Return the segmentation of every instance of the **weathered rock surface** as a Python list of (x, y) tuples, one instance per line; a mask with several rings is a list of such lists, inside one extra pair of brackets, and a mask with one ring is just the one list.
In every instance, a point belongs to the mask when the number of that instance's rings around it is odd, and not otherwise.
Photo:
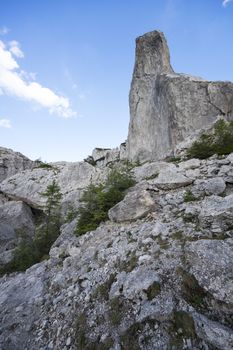
[(232, 118), (233, 110), (233, 84), (229, 82), (213, 82), (186, 75), (174, 73), (170, 63), (170, 59), (169, 50), (164, 35), (160, 32), (154, 31), (137, 38), (136, 43), (136, 59), (130, 93), (130, 121), (128, 137), (128, 155), (129, 159), (135, 161), (139, 160), (144, 161), (149, 161), (161, 159), (174, 151), (176, 145), (181, 142), (188, 136), (200, 129), (213, 123), (219, 115)]
[(16, 232), (28, 235), (33, 235), (34, 233), (34, 228), (35, 230), (33, 216), (30, 208), (24, 203), (20, 201), (9, 201), (0, 207), (0, 222), (1, 224), (11, 226)]
[(192, 179), (188, 178), (180, 173), (178, 173), (176, 169), (171, 169), (173, 170), (163, 170), (159, 173), (158, 177), (153, 180), (153, 184), (157, 186), (157, 187), (161, 189), (168, 190), (186, 186), (191, 184), (193, 181)]
[(9, 177), (17, 173), (26, 169), (32, 169), (35, 163), (20, 153), (19, 152), (15, 152), (11, 150), (6, 148), (0, 147), (0, 182), (1, 182), (8, 177)]
[(24, 203), (20, 201), (9, 201), (0, 206), (0, 266), (8, 263), (12, 260), (14, 250), (20, 240), (20, 237), (25, 236), (33, 237), (35, 230), (34, 218), (30, 207), (29, 207)]
[[(186, 189), (193, 191), (197, 183), (190, 183), (186, 188), (186, 182), (180, 187), (158, 189), (154, 179), (145, 180), (148, 174), (153, 177), (156, 168), (155, 164), (145, 165), (134, 170), (142, 180), (131, 189), (123, 201), (112, 212), (116, 211), (116, 217), (127, 221), (118, 223), (108, 222), (101, 224), (99, 228), (80, 237), (73, 235), (77, 219), (63, 226), (61, 235), (50, 249), (50, 259), (32, 267), (25, 273), (18, 273), (0, 278), (0, 321), (3, 326), (0, 335), (0, 348), (7, 350), (77, 349), (102, 348), (111, 350), (118, 349), (158, 350), (162, 349), (187, 350), (231, 350), (233, 338), (232, 319), (233, 304), (232, 247), (232, 203), (233, 189), (230, 184), (225, 185), (226, 197), (211, 195), (206, 191), (202, 191), (202, 196), (191, 202), (184, 201)], [(224, 179), (233, 169), (230, 156), (220, 160), (215, 158), (200, 161), (192, 160), (185, 164), (167, 164), (167, 168), (184, 177), (187, 171), (199, 169), (199, 178), (205, 185), (211, 183), (223, 186), (224, 182), (219, 183), (219, 178)], [(140, 206), (140, 198), (148, 198), (151, 204), (148, 214), (144, 213), (141, 219), (135, 214)], [(160, 174), (166, 169), (165, 165), (158, 164)], [(141, 209), (145, 210), (145, 202)]]
[(9, 197), (14, 199), (21, 200), (35, 208), (41, 208), (45, 204), (46, 198), (41, 195), (51, 183), (54, 179), (60, 187), (63, 195), (62, 202), (62, 208), (64, 213), (71, 208), (75, 208), (79, 205), (79, 201), (82, 190), (88, 186), (91, 182), (96, 183), (103, 181), (106, 177), (109, 169), (102, 170), (85, 162), (69, 163), (64, 162), (62, 163), (52, 163), (46, 168), (37, 167), (31, 170), (25, 170), (7, 179), (0, 184), (0, 191)]
[(139, 219), (145, 216), (154, 209), (156, 205), (154, 200), (148, 190), (134, 191), (132, 190), (126, 195), (124, 199), (109, 210), (108, 215), (110, 219), (115, 222), (131, 221)]

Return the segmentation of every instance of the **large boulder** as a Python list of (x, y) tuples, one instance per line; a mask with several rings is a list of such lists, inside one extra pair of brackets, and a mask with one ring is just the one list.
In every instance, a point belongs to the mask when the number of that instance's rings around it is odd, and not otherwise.
[(233, 193), (223, 198), (218, 196), (212, 196), (208, 198), (205, 198), (201, 206), (200, 211), (199, 217), (198, 217), (200, 225), (203, 228), (217, 229), (224, 232), (227, 230), (232, 229), (233, 211)]
[(186, 245), (186, 260), (190, 267), (190, 272), (196, 279), (199, 285), (207, 291), (216, 299), (229, 304), (233, 309), (233, 271), (232, 267), (233, 263), (233, 252), (232, 250), (233, 238), (222, 241), (220, 240), (200, 240), (196, 242), (192, 242)]
[(135, 190), (129, 192), (122, 201), (117, 204), (112, 208), (108, 211), (108, 215), (111, 221), (119, 222), (130, 221), (142, 218), (155, 208), (155, 202), (152, 197), (148, 190), (139, 190), (135, 189)]
[(153, 180), (153, 184), (157, 186), (160, 189), (166, 190), (170, 190), (189, 185), (193, 182), (193, 179), (189, 178), (185, 176), (180, 173), (178, 173), (176, 169), (172, 169), (168, 170), (164, 169), (159, 173), (158, 177)]
[(21, 233), (29, 235), (33, 235), (35, 230), (34, 223), (33, 215), (31, 210), (29, 206), (24, 203), (20, 201), (9, 201), (0, 207), (0, 222), (2, 227), (1, 231), (4, 237), (7, 236), (11, 237), (12, 235), (10, 227), (20, 234)]
[(175, 74), (171, 66), (169, 51), (166, 40), (162, 32), (156, 31), (152, 31), (136, 39), (136, 59), (130, 93), (129, 103), (130, 105), (130, 121), (128, 137), (128, 156), (131, 161), (150, 161), (160, 159), (173, 152), (176, 145), (192, 134), (196, 131), (210, 125), (216, 120), (219, 115), (224, 116), (232, 116), (233, 106), (233, 84), (229, 82), (213, 82), (182, 74)]

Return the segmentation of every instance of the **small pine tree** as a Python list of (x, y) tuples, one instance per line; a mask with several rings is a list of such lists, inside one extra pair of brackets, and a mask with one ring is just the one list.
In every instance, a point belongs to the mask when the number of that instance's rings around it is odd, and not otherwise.
[(46, 216), (45, 228), (42, 228), (42, 231), (37, 233), (35, 240), (38, 248), (40, 252), (47, 254), (50, 247), (55, 240), (58, 236), (60, 232), (60, 208), (62, 195), (60, 191), (60, 187), (57, 184), (55, 180), (53, 180), (52, 184), (47, 186), (46, 191), (40, 194), (47, 199), (46, 200), (44, 211)]
[(108, 216), (108, 210), (124, 198), (125, 192), (127, 189), (135, 184), (135, 181), (128, 168), (123, 168), (119, 170), (112, 169), (104, 185), (95, 185), (91, 184), (87, 187), (82, 196), (81, 201), (84, 204), (78, 209), (79, 219), (76, 228), (76, 234), (81, 235), (89, 231), (96, 229), (99, 225), (103, 221), (107, 220)]

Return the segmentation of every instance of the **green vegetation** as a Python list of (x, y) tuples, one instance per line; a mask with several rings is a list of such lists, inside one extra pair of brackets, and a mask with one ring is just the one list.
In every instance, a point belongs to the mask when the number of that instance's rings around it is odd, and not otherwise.
[(41, 193), (41, 197), (42, 196), (46, 198), (46, 202), (44, 210), (45, 212), (45, 224), (37, 233), (34, 240), (38, 250), (41, 256), (48, 254), (50, 248), (53, 243), (59, 235), (60, 231), (61, 222), (60, 221), (60, 204), (62, 196), (60, 189), (55, 180), (53, 180), (52, 184), (47, 186), (46, 192)]
[(40, 226), (37, 230), (34, 239), (24, 234), (21, 234), (19, 245), (17, 247), (14, 251), (13, 259), (7, 264), (1, 267), (0, 268), (0, 274), (10, 273), (16, 271), (24, 271), (32, 265), (41, 261), (48, 258), (48, 254), (51, 246), (59, 235), (60, 233), (60, 205), (61, 195), (59, 187), (54, 180), (51, 185), (48, 186), (45, 192), (41, 193), (42, 196), (46, 197), (45, 212), (45, 218)]
[(181, 231), (176, 231), (172, 234), (172, 238), (175, 240), (182, 240), (183, 238), (183, 232)]
[(37, 164), (36, 168), (41, 168), (50, 170), (51, 168), (51, 170), (55, 169), (55, 167), (51, 165), (46, 162), (41, 161), (43, 160), (37, 159), (35, 161)]
[(225, 155), (233, 152), (233, 122), (227, 122), (221, 118), (215, 123), (213, 131), (208, 133), (204, 133), (200, 136), (199, 140), (195, 141), (189, 149), (187, 153), (189, 158), (197, 158), (204, 159), (209, 157), (215, 154), (220, 155)]
[(171, 338), (170, 342), (171, 348), (182, 349), (183, 349), (183, 341), (184, 339), (188, 339), (195, 340), (197, 336), (196, 335), (195, 327), (193, 317), (188, 313), (184, 311), (175, 311), (173, 314), (172, 324), (171, 324), (169, 333), (171, 334)]
[(184, 201), (185, 202), (189, 202), (197, 200), (197, 199), (193, 194), (191, 190), (186, 190), (183, 197)]
[(181, 157), (177, 156), (178, 157), (172, 156), (166, 158), (166, 162), (173, 163), (178, 163), (182, 160)]
[(105, 300), (106, 302), (109, 298), (109, 293), (111, 286), (115, 280), (116, 274), (114, 274), (112, 273), (108, 279), (102, 284), (99, 284), (93, 294), (92, 293), (93, 298), (100, 300)]
[(114, 326), (118, 326), (121, 322), (123, 318), (124, 314), (124, 306), (123, 301), (119, 298), (121, 297), (116, 297), (112, 299), (111, 299), (109, 303), (109, 319), (112, 325)]
[(118, 267), (120, 271), (130, 272), (134, 269), (136, 268), (138, 262), (138, 258), (135, 251), (129, 251), (127, 255), (127, 259), (126, 261), (122, 261)]
[(76, 325), (76, 331), (75, 338), (76, 344), (75, 342), (76, 348), (78, 350), (108, 350), (112, 347), (114, 343), (111, 337), (107, 337), (103, 342), (100, 342), (99, 339), (93, 342), (93, 340), (88, 339), (87, 332), (88, 334), (88, 330), (90, 330), (90, 325), (89, 327), (88, 322), (86, 314), (84, 312), (80, 314), (79, 314), (77, 318)]
[(101, 222), (107, 220), (108, 216), (108, 210), (124, 198), (125, 192), (127, 189), (135, 184), (135, 182), (130, 172), (127, 168), (122, 168), (120, 171), (112, 169), (104, 185), (96, 185), (90, 184), (84, 192), (81, 201), (84, 204), (78, 210), (79, 219), (77, 225), (76, 230), (76, 234), (79, 235), (85, 234), (86, 232), (94, 230), (98, 227)]
[(124, 334), (120, 336), (121, 346), (122, 350), (130, 350), (128, 349), (135, 350), (139, 350), (141, 349), (139, 343), (139, 337), (142, 332), (143, 328), (143, 325), (140, 323), (134, 323)]
[(155, 281), (149, 286), (149, 287), (146, 291), (147, 296), (148, 300), (152, 300), (157, 296), (159, 295), (161, 291), (161, 287), (159, 282)]
[(77, 209), (69, 209), (67, 212), (65, 219), (65, 223), (68, 223), (72, 221), (77, 217), (78, 213)]
[(205, 299), (207, 296), (207, 292), (200, 286), (199, 286), (198, 282), (195, 277), (184, 270), (181, 270), (182, 282), (182, 292), (185, 299), (188, 302), (196, 308), (202, 308), (205, 304)]

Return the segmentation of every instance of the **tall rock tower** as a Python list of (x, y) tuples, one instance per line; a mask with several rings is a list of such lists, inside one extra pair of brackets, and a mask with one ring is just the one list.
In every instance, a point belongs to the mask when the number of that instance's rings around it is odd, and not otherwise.
[(175, 74), (171, 66), (169, 50), (163, 33), (156, 31), (152, 31), (136, 39), (136, 59), (131, 86), (129, 98), (130, 112), (130, 120), (127, 146), (128, 158), (132, 161), (149, 161), (161, 159), (167, 155), (172, 154), (174, 147), (186, 137), (195, 131), (211, 124), (216, 120), (218, 116), (223, 116), (229, 118), (233, 115), (233, 84), (229, 82), (214, 82), (206, 81), (202, 79), (182, 74)]

